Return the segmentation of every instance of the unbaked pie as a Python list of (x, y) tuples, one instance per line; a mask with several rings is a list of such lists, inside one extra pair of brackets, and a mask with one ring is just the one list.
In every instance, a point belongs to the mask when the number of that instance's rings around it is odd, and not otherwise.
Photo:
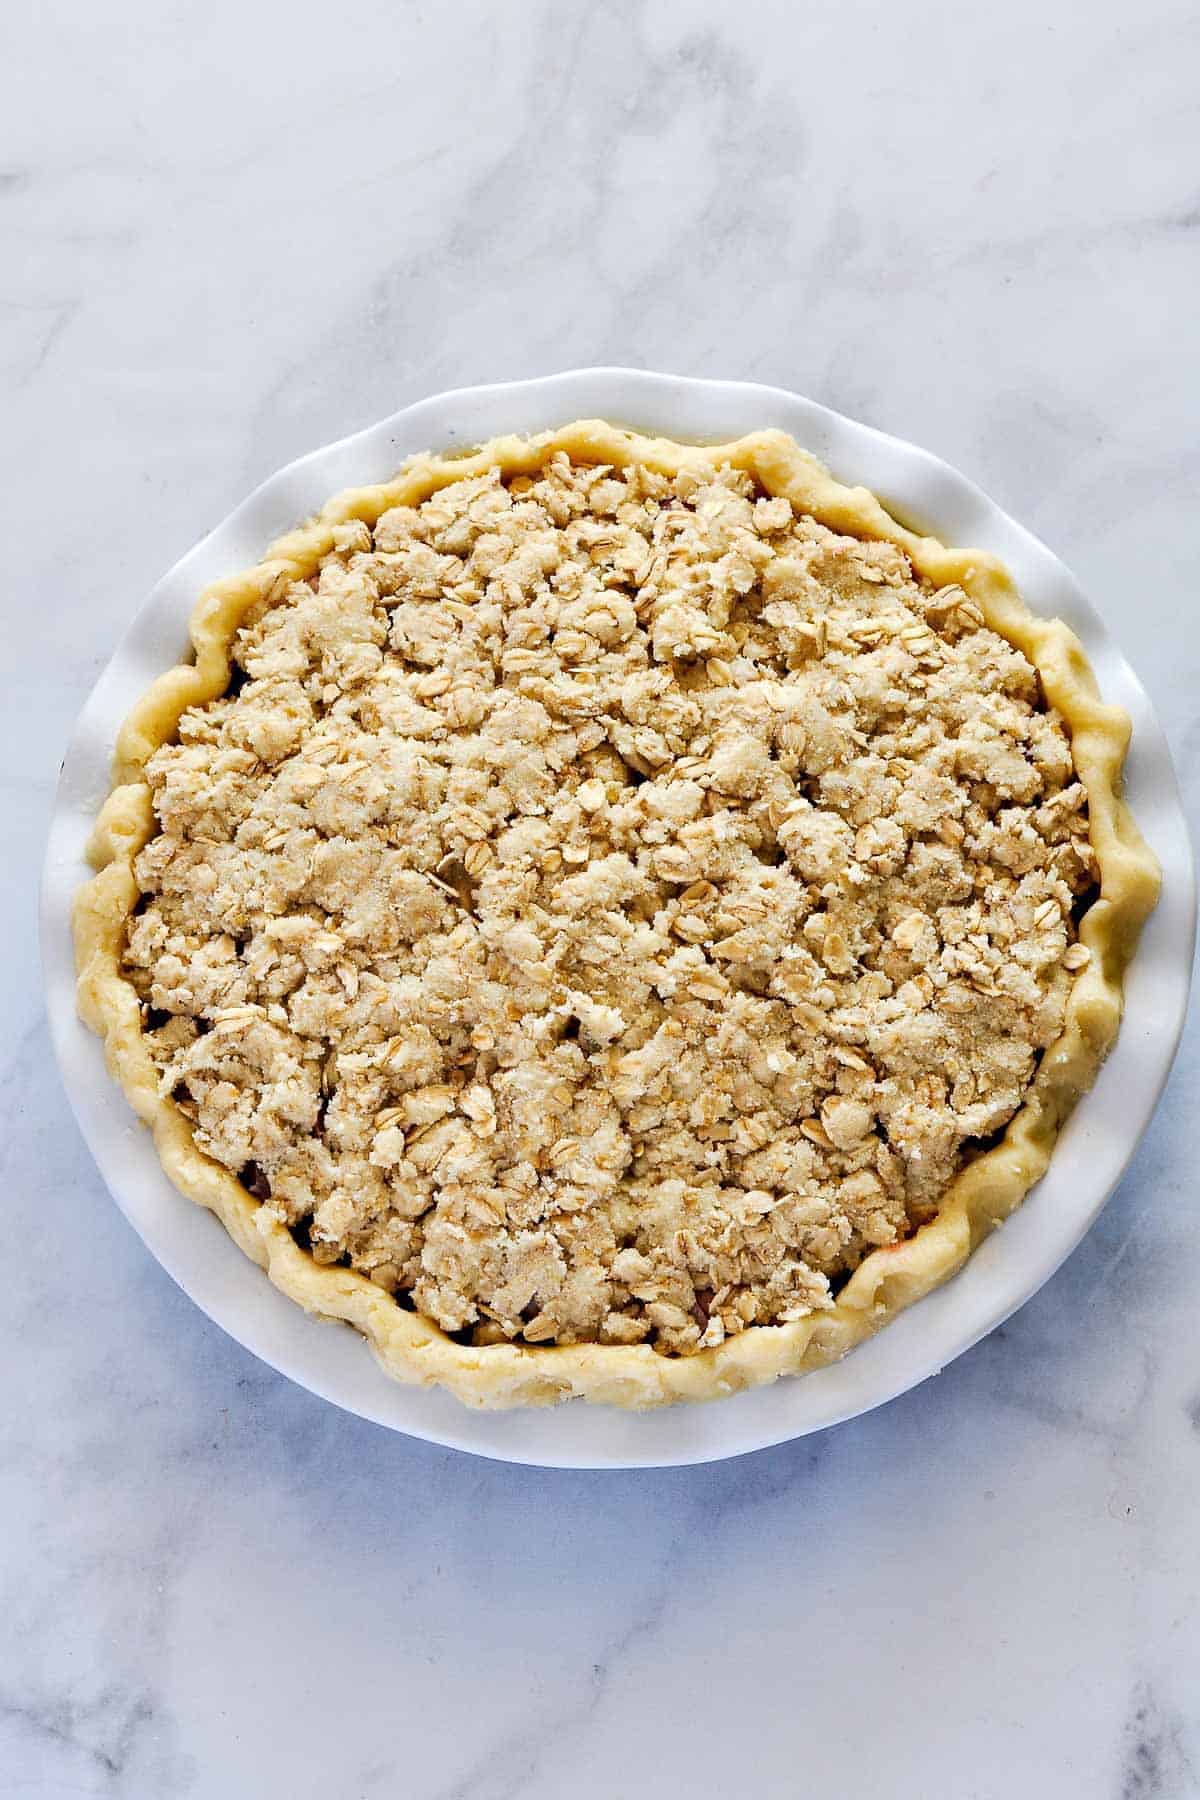
[(534, 439), (502, 438), (463, 458), (416, 457), (388, 485), (342, 494), (250, 571), (208, 589), (193, 617), (194, 660), (162, 676), (125, 725), (76, 920), (81, 1007), (178, 1188), (209, 1207), (290, 1297), (362, 1330), (389, 1373), (492, 1406), (582, 1397), (635, 1406), (715, 1396), (836, 1358), (955, 1270), (1045, 1169), (1060, 1122), (1095, 1072), (1120, 1022), (1122, 972), (1156, 892), (1156, 868), (1117, 796), (1128, 721), (1102, 702), (1072, 633), (1028, 613), (996, 560), (909, 533), (866, 490), (843, 488), (781, 432), (698, 449), (590, 422)]

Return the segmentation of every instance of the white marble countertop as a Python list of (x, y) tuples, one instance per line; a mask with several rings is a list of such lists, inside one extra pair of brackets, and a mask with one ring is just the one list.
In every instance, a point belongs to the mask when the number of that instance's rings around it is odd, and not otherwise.
[(1120, 1193), (1065, 1270), (1006, 1327), (925, 1387), (858, 1423), (723, 1467), (607, 1477), (506, 1468), (430, 1449), (341, 1415), (267, 1371), (206, 1321), (152, 1262), (107, 1197), (72, 1123), (47, 1046), (34, 941), (35, 881), (55, 772), (70, 723), (119, 630), (163, 567), (281, 461), (442, 386), (606, 361), (773, 380), (929, 446), (971, 474), (1075, 566), (1162, 710), (1194, 808), (1200, 789), (1195, 523), (1199, 242), (1196, 12), (1182, 0), (955, 9), (936, 4), (489, 4), (271, 7), (261, 0), (111, 8), (59, 0), (9, 16), (0, 116), (0, 387), (5, 425), (4, 791), (8, 822), (0, 1146), (10, 1254), (0, 1302), (7, 1395), (0, 1430), (0, 1795), (219, 1800), (549, 1800), (550, 1796), (870, 1794), (884, 1800), (1167, 1800), (1200, 1794), (1200, 1264), (1196, 1226), (1195, 1034)]

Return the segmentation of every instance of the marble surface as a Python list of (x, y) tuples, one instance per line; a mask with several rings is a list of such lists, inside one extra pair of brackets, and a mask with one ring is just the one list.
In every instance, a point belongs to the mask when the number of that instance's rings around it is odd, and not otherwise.
[(502, 4), (315, 6), (196, 0), (114, 9), (53, 0), (9, 11), (0, 92), (0, 339), (6, 564), (1, 776), (8, 822), (0, 1139), (10, 1272), (0, 1287), (6, 1402), (0, 1415), (0, 1796), (541, 1800), (557, 1795), (872, 1793), (884, 1800), (1168, 1800), (1200, 1794), (1200, 1328), (1194, 1032), (1136, 1161), (1096, 1230), (1039, 1297), (940, 1378), (872, 1416), (794, 1445), (707, 1470), (597, 1476), (505, 1468), (422, 1446), (343, 1416), (267, 1371), (209, 1324), (156, 1268), (108, 1199), (74, 1128), (49, 1055), (35, 951), (35, 881), (57, 765), (70, 723), (125, 620), (163, 568), (280, 461), (445, 385), (607, 361), (777, 381), (933, 448), (971, 474), (1071, 562), (1116, 628), (1168, 725), (1194, 815), (1200, 787), (1194, 528), (1200, 362), (1193, 320), (1200, 259), (1196, 10), (1181, 0), (953, 9), (937, 4)]

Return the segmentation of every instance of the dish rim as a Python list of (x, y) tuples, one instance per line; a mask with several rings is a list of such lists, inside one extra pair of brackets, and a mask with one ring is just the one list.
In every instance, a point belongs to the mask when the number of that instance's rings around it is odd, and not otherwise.
[[(1166, 740), (1143, 689), (1102, 622), (1058, 558), (958, 472), (929, 453), (785, 390), (747, 383), (603, 368), (447, 391), (298, 459), (272, 475), (165, 574), (136, 614), (78, 717), (56, 795), (43, 879), (42, 928), (48, 1017), (69, 1100), (107, 1186), (153, 1255), (215, 1322), (277, 1370), (353, 1413), (436, 1443), (516, 1462), (565, 1467), (661, 1466), (714, 1460), (766, 1447), (859, 1414), (919, 1384), (990, 1331), (1042, 1286), (1089, 1228), (1125, 1169), (1165, 1084), (1185, 1016), (1195, 922), (1195, 888), (1190, 847)], [(587, 415), (695, 441), (733, 437), (762, 426), (782, 426), (845, 480), (869, 487), (902, 519), (954, 543), (992, 549), (1008, 564), (1033, 611), (1064, 617), (1082, 638), (1104, 695), (1130, 712), (1135, 732), (1126, 781), (1131, 810), (1163, 867), (1163, 893), (1127, 978), (1126, 1018), (1107, 1064), (1061, 1135), (1051, 1168), (1017, 1213), (951, 1279), (838, 1364), (702, 1407), (673, 1407), (638, 1416), (578, 1405), (511, 1413), (473, 1412), (445, 1393), (399, 1386), (385, 1375), (353, 1332), (336, 1333), (276, 1292), (246, 1258), (222, 1256), (229, 1243), (216, 1219), (182, 1203), (104, 1066), (102, 1048), (76, 1017), (68, 909), (75, 889), (87, 874), (82, 848), (107, 787), (111, 744), (128, 706), (161, 670), (179, 659), (194, 598), (210, 579), (256, 561), (272, 538), (313, 511), (338, 488), (384, 478), (403, 457), (424, 448), (456, 448), (511, 430), (531, 433)], [(1102, 1106), (1103, 1091), (1119, 1086), (1122, 1108)]]

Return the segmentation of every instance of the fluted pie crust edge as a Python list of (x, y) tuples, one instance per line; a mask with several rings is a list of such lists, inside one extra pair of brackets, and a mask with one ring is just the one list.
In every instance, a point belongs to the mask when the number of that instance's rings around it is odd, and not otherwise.
[[(136, 1113), (151, 1128), (162, 1165), (180, 1192), (214, 1212), (237, 1243), (287, 1296), (315, 1315), (348, 1322), (365, 1336), (387, 1374), (405, 1384), (444, 1386), (466, 1405), (488, 1408), (549, 1404), (572, 1397), (634, 1409), (724, 1396), (836, 1360), (957, 1271), (980, 1241), (1013, 1211), (1046, 1169), (1062, 1122), (1093, 1079), (1120, 1026), (1123, 975), (1159, 889), (1158, 867), (1121, 798), (1121, 773), (1131, 727), (1124, 712), (1102, 702), (1082, 647), (1067, 625), (1030, 614), (1002, 563), (984, 551), (954, 549), (903, 528), (867, 489), (843, 486), (785, 433), (765, 430), (722, 445), (698, 447), (634, 434), (600, 421), (582, 421), (531, 439), (503, 436), (464, 456), (417, 455), (388, 483), (348, 490), (334, 497), (312, 521), (276, 541), (258, 566), (207, 587), (191, 616), (193, 659), (164, 672), (134, 708), (118, 735), (111, 792), (99, 815), (88, 853), (97, 872), (75, 897), (74, 927), (80, 1015), (105, 1042), (106, 1062)], [(1073, 762), (1087, 793), (1090, 838), (1099, 866), (1099, 893), (1078, 926), (1092, 959), (1072, 982), (1062, 1034), (1043, 1056), (1025, 1100), (997, 1145), (959, 1171), (934, 1218), (907, 1240), (869, 1252), (827, 1310), (784, 1325), (757, 1326), (687, 1357), (665, 1356), (647, 1345), (462, 1345), (352, 1269), (319, 1265), (234, 1175), (196, 1147), (189, 1120), (164, 1096), (142, 1030), (139, 997), (120, 969), (128, 920), (140, 896), (133, 861), (156, 830), (145, 763), (175, 732), (183, 710), (219, 698), (230, 680), (230, 648), (248, 608), (311, 574), (333, 545), (333, 528), (355, 518), (373, 525), (389, 507), (418, 504), (450, 483), (498, 468), (506, 476), (530, 473), (560, 450), (573, 459), (617, 465), (640, 463), (662, 474), (726, 461), (837, 533), (889, 542), (904, 551), (918, 575), (939, 586), (957, 583), (980, 606), (987, 624), (1025, 654), (1070, 733)]]

